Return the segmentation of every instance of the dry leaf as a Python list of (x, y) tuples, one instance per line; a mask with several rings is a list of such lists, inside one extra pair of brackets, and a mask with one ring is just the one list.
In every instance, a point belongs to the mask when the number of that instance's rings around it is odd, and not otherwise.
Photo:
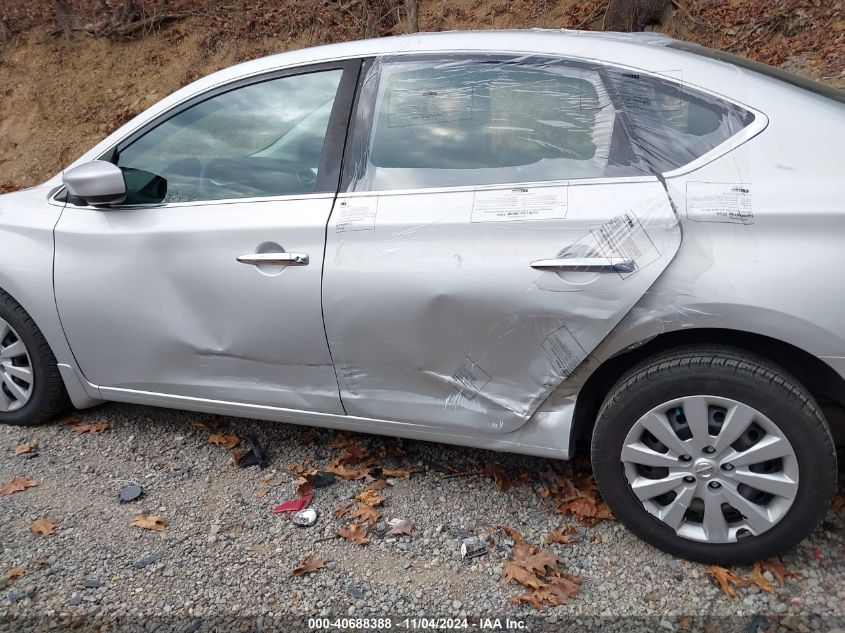
[(37, 441), (30, 443), (24, 443), (18, 446), (15, 451), (15, 456), (33, 453), (37, 451), (38, 445)]
[(363, 446), (357, 443), (353, 443), (348, 445), (338, 458), (341, 464), (357, 465), (367, 460), (367, 453)]
[(256, 490), (255, 494), (255, 498), (260, 499), (264, 497), (269, 493), (270, 489), (271, 488), (267, 488), (263, 487)]
[(25, 573), (25, 569), (17, 567), (19, 568), (12, 568), (5, 572), (5, 579), (9, 581), (22, 577)]
[(712, 577), (717, 582), (724, 594), (733, 597), (736, 593), (735, 587), (748, 585), (747, 581), (732, 571), (717, 565), (711, 565), (706, 569), (706, 573)]
[(500, 464), (491, 462), (486, 464), (479, 469), (479, 474), (481, 474), (492, 478), (498, 490), (503, 491), (510, 489), (513, 485), (513, 481), (511, 477), (510, 472)]
[(0, 495), (7, 496), (16, 492), (20, 492), (37, 485), (37, 482), (28, 476), (18, 476), (7, 482), (0, 485)]
[(364, 490), (381, 490), (385, 489), (389, 486), (386, 481), (382, 479), (378, 479), (370, 483), (365, 486)]
[(580, 591), (580, 578), (560, 573), (555, 573), (547, 578), (549, 592), (554, 596), (553, 605), (563, 604), (564, 602), (577, 596)]
[(490, 528), (490, 532), (493, 533), (497, 531), (502, 531), (506, 533), (516, 543), (524, 543), (524, 538), (522, 534), (517, 530), (503, 525), (494, 525)]
[(356, 499), (367, 505), (374, 507), (382, 505), (386, 499), (376, 490), (365, 490), (356, 497)]
[(361, 504), (349, 512), (350, 517), (354, 519), (362, 519), (368, 523), (370, 528), (373, 527), (381, 516), (381, 514), (371, 506), (365, 504)]
[(70, 426), (70, 430), (76, 435), (80, 435), (86, 433), (101, 433), (107, 431), (109, 428), (109, 423), (100, 422), (98, 423), (78, 423)]
[(205, 431), (210, 431), (213, 425), (211, 425), (203, 421), (196, 420), (191, 422), (191, 426), (194, 428)]
[(590, 518), (595, 517), (598, 509), (595, 499), (580, 496), (560, 504), (556, 511), (561, 514), (568, 514), (579, 517)]
[(34, 533), (44, 536), (52, 534), (56, 528), (56, 524), (48, 518), (40, 518), (30, 524), (30, 530)]
[(398, 478), (407, 478), (411, 476), (411, 471), (406, 469), (398, 469), (382, 468), (382, 473), (385, 477)]
[(392, 527), (388, 534), (389, 535), (404, 535), (411, 536), (412, 531), (415, 526), (414, 522), (407, 519), (402, 519), (392, 524)]
[(318, 472), (309, 459), (301, 464), (297, 463), (291, 464), (287, 467), (288, 472), (292, 474), (299, 475), (314, 475)]
[(524, 567), (520, 562), (511, 560), (504, 563), (502, 569), (502, 577), (501, 584), (504, 585), (513, 580), (526, 587), (533, 588), (538, 588), (544, 585), (543, 581), (530, 571)]
[(59, 424), (64, 425), (72, 425), (81, 423), (81, 418), (74, 416), (69, 416), (59, 420)]
[(762, 571), (768, 571), (773, 575), (780, 586), (782, 586), (787, 578), (801, 578), (804, 576), (799, 572), (793, 572), (787, 571), (779, 557), (773, 557), (761, 563)]
[(367, 537), (369, 530), (365, 524), (353, 523), (348, 526), (340, 526), (338, 529), (338, 535), (360, 545), (367, 545), (370, 541)]
[(214, 433), (209, 436), (208, 442), (227, 449), (232, 449), (240, 443), (240, 438), (234, 434), (228, 434)]
[(568, 544), (576, 544), (581, 542), (575, 535), (576, 531), (573, 525), (567, 525), (567, 526), (558, 528), (558, 529), (548, 533), (547, 538), (548, 541), (553, 543)]
[(524, 568), (536, 574), (545, 575), (547, 566), (551, 570), (555, 570), (561, 559), (555, 554), (547, 550), (540, 550), (519, 562)]
[(752, 571), (748, 579), (748, 583), (758, 586), (763, 591), (770, 593), (772, 593), (774, 589), (774, 585), (763, 577), (763, 571), (759, 562), (755, 563)]
[(333, 512), (333, 516), (337, 518), (341, 518), (350, 511), (355, 504), (355, 501), (348, 501), (339, 507)]
[(367, 477), (367, 468), (349, 468), (342, 464), (339, 457), (331, 461), (325, 470), (342, 478), (348, 480), (355, 480)]
[(137, 527), (161, 532), (165, 530), (166, 524), (162, 517), (155, 515), (145, 515), (141, 514), (133, 520), (131, 525)]
[(325, 566), (325, 561), (311, 554), (296, 567), (292, 570), (292, 575), (299, 576), (317, 571)]

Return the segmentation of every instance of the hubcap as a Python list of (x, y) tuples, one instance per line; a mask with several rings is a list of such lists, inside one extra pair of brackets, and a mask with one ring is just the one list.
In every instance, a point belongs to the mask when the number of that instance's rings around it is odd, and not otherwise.
[(8, 322), (0, 318), (0, 412), (10, 412), (21, 408), (28, 402), (31, 396), (34, 382), (32, 366), (29, 354), (22, 340)]
[(766, 416), (749, 406), (728, 398), (698, 395), (666, 402), (649, 411), (636, 422), (625, 439), (621, 456), (628, 484), (645, 509), (684, 538), (713, 543), (734, 542), (743, 537), (758, 535), (770, 529), (785, 516), (794, 501), (798, 486), (798, 466), (795, 452), (783, 432)]

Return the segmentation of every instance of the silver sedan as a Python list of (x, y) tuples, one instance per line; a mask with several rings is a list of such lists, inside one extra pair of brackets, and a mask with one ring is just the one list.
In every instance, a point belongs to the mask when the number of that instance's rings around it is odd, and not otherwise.
[(601, 495), (631, 530), (659, 548), (691, 559), (731, 563), (764, 558), (800, 542), (821, 519), (836, 485), (836, 451), (822, 405), (845, 404), (845, 300), (835, 279), (845, 223), (842, 148), (845, 144), (843, 93), (769, 67), (653, 34), (622, 35), (553, 31), (424, 34), (334, 45), (271, 56), (226, 69), (189, 85), (134, 118), (45, 184), (0, 198), (0, 423), (35, 424), (54, 418), (71, 403), (79, 409), (109, 400), (393, 435), (564, 459), (589, 449)]

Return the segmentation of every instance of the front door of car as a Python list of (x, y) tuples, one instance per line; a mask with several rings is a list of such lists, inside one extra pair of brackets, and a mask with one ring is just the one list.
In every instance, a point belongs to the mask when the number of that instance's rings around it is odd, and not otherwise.
[(662, 183), (642, 168), (626, 138), (625, 123), (600, 69), (551, 59), (459, 55), (449, 57), (405, 56), (379, 59), (364, 72), (342, 188), (328, 227), (323, 293), (326, 330), (346, 411), (352, 415), (494, 433), (511, 431), (522, 425), (550, 393), (570, 375), (650, 287), (678, 251), (681, 230)]
[[(342, 150), (360, 61), (326, 64), (256, 77), (217, 89), (176, 108), (127, 138), (108, 156), (125, 170), (129, 191), (124, 205), (97, 209), (69, 200), (56, 228), (55, 290), (60, 317), (75, 357), (87, 380), (102, 387), (342, 414), (336, 379), (323, 329), (320, 296), (325, 229), (337, 190)], [(152, 201), (150, 187), (132, 189), (151, 172), (167, 180), (166, 198)]]

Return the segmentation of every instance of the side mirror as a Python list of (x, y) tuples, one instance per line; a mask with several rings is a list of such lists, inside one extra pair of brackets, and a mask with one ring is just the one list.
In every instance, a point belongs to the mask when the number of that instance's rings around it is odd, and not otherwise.
[(62, 179), (70, 195), (82, 198), (87, 204), (96, 205), (114, 204), (123, 202), (126, 197), (126, 186), (122, 170), (118, 166), (106, 161), (97, 160), (74, 167), (64, 172)]

